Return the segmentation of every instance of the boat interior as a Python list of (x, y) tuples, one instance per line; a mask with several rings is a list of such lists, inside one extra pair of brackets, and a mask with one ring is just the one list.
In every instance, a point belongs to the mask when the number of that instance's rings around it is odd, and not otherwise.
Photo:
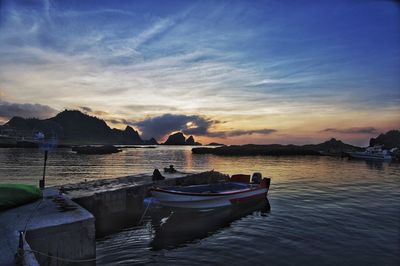
[(222, 182), (224, 183), (220, 183), (201, 185), (188, 186), (176, 187), (171, 187), (163, 188), (166, 190), (177, 191), (181, 192), (202, 193), (218, 193), (228, 191), (245, 189), (250, 187), (252, 185), (243, 183), (235, 182)]

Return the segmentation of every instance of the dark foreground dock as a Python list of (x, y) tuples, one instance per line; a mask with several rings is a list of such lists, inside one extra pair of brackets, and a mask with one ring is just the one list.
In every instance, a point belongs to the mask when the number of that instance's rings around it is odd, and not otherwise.
[[(80, 265), (95, 265), (95, 235), (94, 216), (86, 210), (66, 197), (59, 195), (59, 191), (54, 188), (48, 188), (43, 191), (43, 199), (20, 207), (0, 212), (0, 265), (47, 265), (69, 265), (74, 261), (84, 261)], [(18, 250), (20, 238), (20, 232), (26, 232), (26, 242), (24, 247), (24, 251), (20, 256), (16, 256)]]
[[(194, 174), (177, 173), (170, 175), (167, 179), (153, 182), (150, 175), (139, 175), (67, 185), (57, 188), (48, 188), (44, 190), (44, 196), (41, 200), (6, 211), (0, 212), (0, 265), (16, 265), (16, 258), (25, 265), (96, 265), (96, 236), (102, 236), (120, 230), (125, 227), (135, 225), (140, 221), (146, 207), (143, 203), (145, 197), (149, 196), (149, 189), (155, 184), (159, 186), (174, 185), (186, 185), (210, 183), (226, 180), (229, 176), (213, 171)], [(24, 245), (24, 253), (16, 256), (19, 250), (20, 232), (26, 231), (26, 241)]]

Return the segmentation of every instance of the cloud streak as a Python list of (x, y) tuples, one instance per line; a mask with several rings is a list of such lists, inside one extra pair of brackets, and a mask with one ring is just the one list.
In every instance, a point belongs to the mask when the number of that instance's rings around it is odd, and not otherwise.
[(255, 134), (266, 135), (272, 134), (278, 131), (275, 129), (259, 129), (257, 130), (236, 130), (229, 132), (226, 133), (227, 136), (231, 137), (247, 135), (251, 135)]
[(327, 132), (345, 134), (376, 134), (379, 132), (378, 129), (377, 129), (373, 127), (354, 127), (352, 128), (327, 128), (321, 131), (322, 132)]

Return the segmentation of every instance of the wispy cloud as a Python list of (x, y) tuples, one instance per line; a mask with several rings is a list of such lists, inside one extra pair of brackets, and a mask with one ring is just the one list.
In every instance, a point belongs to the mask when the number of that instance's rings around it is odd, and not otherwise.
[[(92, 108), (85, 106), (78, 106), (79, 110), (85, 113), (90, 114), (96, 116), (100, 116), (100, 117), (109, 115), (109, 113), (105, 111), (99, 110), (93, 110)], [(66, 109), (68, 109), (67, 107)]]
[(321, 131), (322, 132), (328, 132), (346, 134), (375, 134), (379, 132), (378, 129), (377, 129), (373, 127), (354, 127), (352, 128), (327, 128)]
[(246, 135), (260, 134), (261, 135), (268, 135), (277, 132), (277, 130), (275, 129), (259, 129), (257, 130), (236, 130), (229, 132), (226, 133), (227, 136), (232, 137)]

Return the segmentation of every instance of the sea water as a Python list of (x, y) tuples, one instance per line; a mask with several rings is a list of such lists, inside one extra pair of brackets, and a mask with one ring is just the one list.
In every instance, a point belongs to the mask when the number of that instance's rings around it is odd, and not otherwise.
[[(140, 226), (134, 226), (108, 236), (97, 241), (97, 265), (298, 265), (400, 265), (400, 165), (396, 163), (380, 163), (329, 157), (304, 156), (276, 157), (266, 156), (244, 157), (227, 157), (191, 154), (191, 147), (172, 147), (160, 146), (154, 149), (124, 149), (122, 153), (106, 155), (78, 155), (67, 149), (58, 149), (49, 155), (47, 174), (47, 185), (54, 185), (143, 173), (150, 173), (156, 168), (162, 168), (172, 164), (180, 171), (203, 171), (213, 169), (227, 174), (261, 172), (272, 179), (268, 200), (269, 205), (252, 206), (243, 210), (224, 210), (203, 214), (172, 213), (168, 210), (150, 207)], [(43, 153), (34, 149), (0, 149), (0, 182), (19, 182), (36, 184), (42, 175)]]

